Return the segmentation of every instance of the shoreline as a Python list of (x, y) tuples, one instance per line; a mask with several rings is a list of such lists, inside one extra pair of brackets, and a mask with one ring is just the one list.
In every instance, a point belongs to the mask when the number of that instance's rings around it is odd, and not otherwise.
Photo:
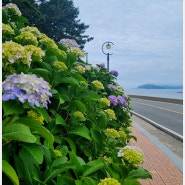
[(172, 103), (179, 104), (183, 105), (183, 100), (181, 99), (165, 98), (157, 97), (148, 96), (134, 95), (130, 95), (128, 94), (129, 97), (132, 98), (144, 99), (149, 100), (158, 101)]

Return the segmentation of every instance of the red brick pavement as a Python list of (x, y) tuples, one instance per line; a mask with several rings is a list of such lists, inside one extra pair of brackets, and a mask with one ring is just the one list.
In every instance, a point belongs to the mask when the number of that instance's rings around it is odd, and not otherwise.
[(183, 185), (183, 174), (168, 157), (154, 144), (144, 135), (135, 127), (133, 129), (133, 135), (137, 137), (137, 142), (134, 141), (130, 144), (137, 146), (143, 150), (145, 156), (144, 158), (144, 162), (142, 166), (146, 169), (152, 174), (153, 178), (152, 180), (150, 179), (139, 180), (142, 185)]

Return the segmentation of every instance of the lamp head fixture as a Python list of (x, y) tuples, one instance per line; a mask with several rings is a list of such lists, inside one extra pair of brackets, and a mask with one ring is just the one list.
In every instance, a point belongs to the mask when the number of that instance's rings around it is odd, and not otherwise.
[(107, 49), (111, 49), (111, 45), (108, 43), (106, 46)]

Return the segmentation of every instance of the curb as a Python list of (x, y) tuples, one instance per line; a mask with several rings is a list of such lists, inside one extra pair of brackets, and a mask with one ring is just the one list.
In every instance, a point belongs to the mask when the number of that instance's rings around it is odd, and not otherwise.
[(181, 141), (183, 141), (183, 136), (171, 130), (166, 127), (163, 126), (147, 118), (133, 111), (130, 112), (134, 114), (134, 115), (139, 117), (144, 120), (148, 122), (157, 128), (165, 132), (166, 133), (170, 134), (172, 136)]

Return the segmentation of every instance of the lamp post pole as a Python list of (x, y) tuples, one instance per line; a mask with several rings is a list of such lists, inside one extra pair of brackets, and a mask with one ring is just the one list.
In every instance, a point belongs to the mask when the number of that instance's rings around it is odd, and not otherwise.
[(88, 52), (87, 52), (83, 50), (85, 56), (85, 60), (87, 64), (88, 62)]
[(102, 51), (106, 56), (107, 54), (107, 69), (109, 72), (109, 56), (113, 54), (114, 53), (105, 52), (104, 50), (104, 46), (106, 43), (106, 48), (107, 50), (111, 49), (111, 45), (114, 45), (112, 42), (108, 41), (104, 43), (103, 43), (102, 47)]

